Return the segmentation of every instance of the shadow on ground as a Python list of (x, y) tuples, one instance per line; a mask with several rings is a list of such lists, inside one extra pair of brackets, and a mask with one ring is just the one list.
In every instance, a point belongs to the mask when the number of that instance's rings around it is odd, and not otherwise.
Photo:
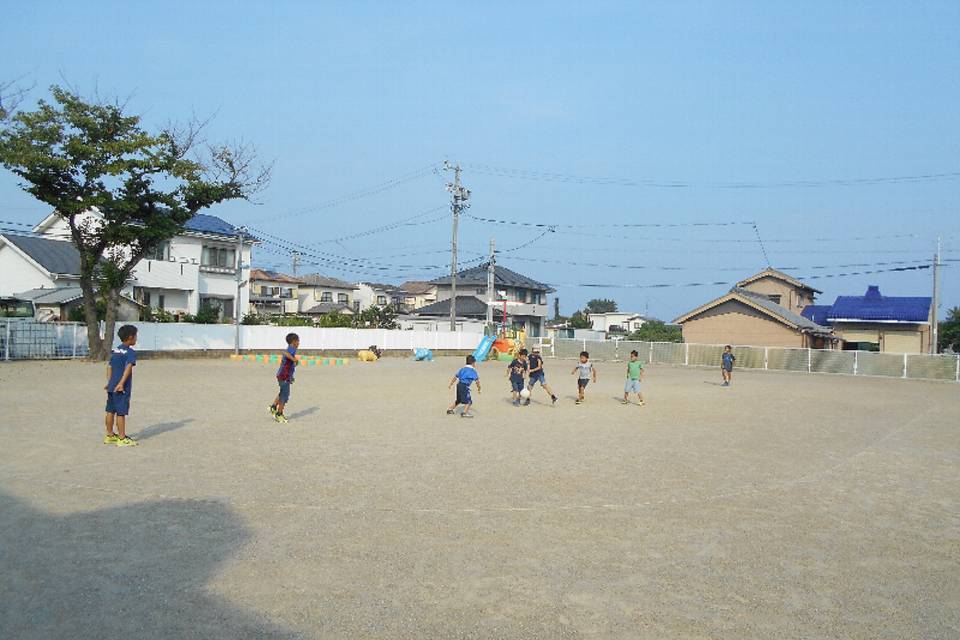
[(0, 492), (0, 620), (0, 638), (36, 639), (85, 638), (294, 638), (299, 636), (264, 619), (254, 612), (241, 610), (210, 593), (205, 586), (222, 564), (248, 539), (248, 533), (225, 505), (214, 501), (153, 501), (66, 515), (49, 515)]
[(167, 432), (176, 430), (185, 426), (194, 420), (191, 418), (180, 420), (181, 421), (163, 423), (147, 426), (133, 436), (135, 440), (145, 440)]
[(296, 419), (305, 417), (317, 412), (319, 408), (316, 406), (312, 406), (301, 410), (288, 416), (288, 419)]

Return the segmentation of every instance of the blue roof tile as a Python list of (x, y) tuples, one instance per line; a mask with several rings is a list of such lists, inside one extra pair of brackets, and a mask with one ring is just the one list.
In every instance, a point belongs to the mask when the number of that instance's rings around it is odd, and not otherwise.
[(839, 296), (828, 312), (827, 317), (830, 321), (839, 320), (919, 322), (928, 322), (931, 304), (931, 297), (882, 296), (877, 286), (870, 286), (864, 296)]
[(801, 315), (819, 325), (826, 326), (829, 324), (827, 320), (828, 314), (831, 309), (831, 305), (809, 305), (802, 309)]
[(197, 214), (184, 225), (187, 230), (203, 233), (228, 236), (236, 236), (236, 231), (235, 227), (218, 217), (206, 214)]

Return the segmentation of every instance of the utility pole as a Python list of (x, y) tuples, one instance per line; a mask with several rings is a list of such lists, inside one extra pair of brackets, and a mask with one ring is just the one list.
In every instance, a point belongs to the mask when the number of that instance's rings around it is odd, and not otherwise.
[(237, 232), (236, 261), (236, 294), (234, 308), (235, 334), (235, 354), (239, 354), (240, 350), (240, 324), (241, 290), (244, 285), (242, 277), (243, 273), (243, 242), (246, 231), (246, 227), (238, 227)]
[(558, 298), (558, 296), (554, 298), (554, 320), (557, 320), (560, 316), (559, 296)]
[(938, 340), (939, 336), (938, 323), (938, 313), (940, 286), (940, 276), (939, 271), (941, 260), (941, 237), (938, 235), (936, 251), (933, 264), (933, 291), (931, 315), (932, 330), (931, 334), (932, 338), (930, 348), (930, 353), (935, 354), (938, 352)]
[(291, 252), (292, 266), (292, 274), (295, 278), (297, 276), (298, 268), (300, 261), (300, 253), (295, 250)]
[(447, 184), (447, 189), (451, 194), (451, 208), (453, 220), (452, 229), (451, 281), (450, 326), (451, 331), (456, 331), (457, 265), (457, 249), (459, 216), (462, 209), (466, 207), (464, 203), (470, 196), (470, 191), (460, 184), (461, 167), (457, 165), (451, 165), (448, 161), (444, 161), (444, 170), (454, 170), (454, 181)]
[(491, 335), (494, 335), (493, 328), (493, 309), (494, 297), (495, 275), (495, 239), (491, 236), (489, 250), (489, 259), (487, 273), (487, 299), (486, 318), (487, 328), (491, 331)]

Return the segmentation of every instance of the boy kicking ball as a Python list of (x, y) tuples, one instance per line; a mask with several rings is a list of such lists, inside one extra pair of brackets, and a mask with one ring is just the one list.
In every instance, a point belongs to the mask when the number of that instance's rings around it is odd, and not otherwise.
[(294, 380), (294, 372), (298, 362), (296, 354), (299, 346), (299, 336), (295, 333), (289, 333), (286, 337), (287, 348), (282, 354), (280, 367), (277, 372), (276, 376), (279, 386), (279, 392), (273, 403), (269, 408), (270, 413), (274, 416), (275, 421), (282, 424), (289, 423), (284, 414), (284, 408), (290, 397), (290, 388)]
[(627, 364), (627, 376), (622, 404), (629, 404), (629, 394), (634, 392), (637, 396), (639, 406), (644, 406), (645, 404), (641, 390), (641, 382), (644, 376), (643, 364), (639, 359), (638, 351), (634, 350), (630, 352), (630, 359)]
[[(534, 346), (529, 357), (528, 386), (528, 391), (532, 392), (538, 382), (544, 390), (550, 395), (553, 405), (556, 405), (558, 399), (546, 381), (543, 365), (543, 359), (541, 355), (539, 346)], [(525, 400), (525, 406), (530, 404), (529, 395)]]
[(454, 415), (455, 411), (458, 406), (463, 406), (463, 410), (461, 414), (461, 418), (472, 418), (473, 414), (470, 411), (472, 404), (472, 399), (470, 391), (470, 386), (472, 382), (476, 382), (478, 393), (482, 392), (478, 373), (475, 368), (476, 358), (472, 355), (466, 356), (466, 365), (459, 370), (451, 380), (448, 389), (457, 384), (456, 398), (454, 402), (447, 410), (447, 415)]
[[(124, 325), (117, 331), (121, 344), (113, 349), (107, 369), (107, 383), (104, 388), (107, 393), (105, 423), (106, 433), (103, 444), (114, 444), (119, 447), (139, 445), (136, 441), (126, 435), (125, 428), (126, 417), (129, 413), (132, 390), (132, 372), (136, 362), (136, 354), (133, 348), (137, 341), (137, 328), (132, 325)], [(113, 433), (115, 423), (117, 432)]]

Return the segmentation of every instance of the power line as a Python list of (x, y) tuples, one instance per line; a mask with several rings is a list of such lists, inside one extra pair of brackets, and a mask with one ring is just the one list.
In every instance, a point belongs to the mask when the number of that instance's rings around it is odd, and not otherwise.
[[(745, 267), (711, 267), (671, 266), (648, 264), (621, 264), (594, 262), (585, 262), (515, 256), (509, 256), (510, 260), (570, 266), (612, 269), (669, 271), (721, 271), (742, 272), (756, 268), (755, 266)], [(907, 261), (899, 260), (869, 263), (850, 263), (834, 265), (794, 266), (777, 266), (773, 268), (783, 271), (792, 271), (806, 269), (816, 270), (861, 267), (888, 266), (898, 266), (929, 263), (929, 260), (913, 260)]]
[(710, 227), (751, 226), (756, 223), (750, 221), (691, 222), (687, 223), (624, 223), (602, 224), (573, 224), (552, 222), (546, 223), (538, 223), (514, 220), (496, 219), (476, 216), (472, 214), (463, 214), (467, 217), (480, 222), (503, 225), (542, 228), (567, 229), (602, 228), (674, 228), (697, 227)]
[(469, 163), (462, 165), (476, 173), (493, 176), (535, 181), (606, 186), (657, 188), (678, 189), (699, 188), (716, 189), (759, 189), (782, 188), (813, 188), (837, 186), (864, 186), (954, 180), (960, 177), (960, 172), (950, 172), (909, 175), (855, 178), (809, 180), (720, 182), (701, 182), (690, 180), (669, 180), (646, 178), (601, 177), (508, 168), (489, 165)]
[(440, 216), (429, 220), (418, 222), (411, 222), (440, 211), (446, 211), (447, 205), (443, 206), (438, 206), (406, 218), (361, 232), (350, 234), (314, 243), (309, 246), (317, 246), (361, 238), (389, 231), (406, 226), (415, 226), (434, 223), (446, 218), (446, 213)]

